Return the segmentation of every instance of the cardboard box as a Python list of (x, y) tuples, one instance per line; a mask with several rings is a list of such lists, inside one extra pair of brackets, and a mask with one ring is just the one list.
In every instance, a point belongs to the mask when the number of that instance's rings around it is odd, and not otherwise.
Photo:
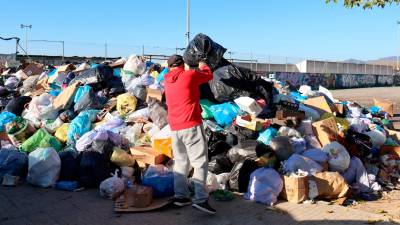
[(131, 153), (138, 163), (140, 167), (143, 167), (147, 165), (145, 164), (154, 165), (156, 164), (156, 157), (159, 155), (161, 155), (150, 146), (138, 146), (130, 148)]
[(77, 90), (78, 84), (79, 83), (74, 83), (66, 88), (54, 99), (53, 104), (54, 109), (62, 109), (69, 108), (70, 103), (71, 104)]
[(262, 109), (260, 105), (253, 99), (245, 96), (246, 97), (240, 97), (234, 100), (234, 102), (238, 105), (241, 110), (256, 116), (262, 112)]
[(134, 185), (132, 188), (128, 188), (124, 193), (125, 205), (126, 208), (130, 207), (143, 208), (147, 207), (152, 204), (153, 196), (153, 189), (150, 187), (138, 185)]
[(236, 119), (236, 123), (237, 125), (254, 131), (258, 131), (262, 129), (263, 127), (268, 125), (271, 124), (271, 120), (265, 120), (257, 118), (252, 117), (248, 118), (241, 116), (237, 116)]
[(323, 96), (319, 96), (319, 97), (310, 98), (304, 101), (303, 103), (308, 106), (321, 112), (321, 111), (325, 113), (325, 112), (329, 113), (333, 113), (332, 112), (331, 108)]
[(344, 105), (340, 103), (335, 103), (334, 106), (335, 110), (334, 111), (339, 114), (343, 115), (344, 113)]
[(388, 146), (382, 145), (384, 146), (381, 146), (380, 150), (380, 154), (383, 155), (389, 154), (396, 155), (399, 157), (400, 157), (400, 147), (392, 146)]
[(39, 63), (30, 63), (28, 66), (23, 69), (23, 72), (28, 76), (36, 75), (40, 75), (44, 70), (44, 65)]
[(308, 178), (305, 176), (284, 176), (283, 179), (283, 184), (284, 182), (282, 193), (281, 191), (281, 196), (285, 199), (292, 203), (300, 203), (308, 199)]
[(373, 98), (374, 104), (374, 105), (379, 107), (382, 108), (383, 111), (388, 113), (391, 116), (393, 116), (394, 113), (392, 112), (394, 111), (393, 108), (393, 102), (381, 99), (379, 99)]
[(338, 128), (335, 120), (334, 117), (331, 117), (326, 119), (312, 123), (312, 126), (315, 134), (322, 146), (326, 146), (325, 145), (330, 143), (333, 141), (338, 141)]
[(149, 102), (149, 97), (154, 98), (161, 102), (162, 102), (163, 96), (163, 92), (161, 90), (157, 89), (146, 88), (147, 92), (147, 97), (146, 102)]

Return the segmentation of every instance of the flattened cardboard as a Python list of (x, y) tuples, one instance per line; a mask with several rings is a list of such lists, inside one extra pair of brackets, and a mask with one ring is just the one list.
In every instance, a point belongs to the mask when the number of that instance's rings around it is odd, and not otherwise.
[(398, 155), (396, 156), (400, 157), (400, 147), (392, 146), (381, 146), (380, 150), (380, 154), (383, 155), (389, 154), (394, 155)]
[(161, 90), (157, 89), (146, 88), (147, 92), (147, 97), (146, 102), (149, 102), (149, 97), (154, 98), (161, 102), (162, 102), (163, 96), (163, 94)]
[(327, 112), (328, 113), (332, 113), (332, 111), (329, 105), (323, 96), (319, 96), (319, 97), (310, 98), (304, 101), (303, 103), (308, 106), (319, 111)]
[(382, 108), (383, 111), (388, 113), (391, 116), (393, 116), (394, 112), (393, 114), (393, 102), (381, 99), (379, 99), (373, 98), (374, 104), (374, 105), (379, 107)]
[(39, 63), (30, 63), (28, 66), (23, 69), (23, 72), (28, 76), (36, 75), (40, 75), (44, 70), (44, 65)]
[(59, 66), (58, 68), (58, 72), (62, 72), (66, 73), (70, 71), (72, 71), (76, 69), (76, 66), (72, 64), (67, 64), (65, 65)]
[(62, 109), (69, 108), (67, 107), (71, 104), (77, 89), (78, 83), (75, 83), (69, 86), (65, 89), (54, 99), (53, 103), (53, 107), (56, 109)]
[(312, 125), (314, 132), (322, 146), (326, 146), (325, 145), (338, 140), (338, 128), (335, 120), (334, 117), (331, 117), (326, 119), (312, 123)]

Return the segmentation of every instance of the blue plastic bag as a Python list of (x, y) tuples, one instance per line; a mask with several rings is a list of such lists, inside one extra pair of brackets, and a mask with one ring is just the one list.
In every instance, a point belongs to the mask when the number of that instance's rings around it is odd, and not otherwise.
[(161, 198), (170, 196), (174, 195), (174, 176), (173, 172), (166, 167), (162, 165), (157, 165), (153, 166), (149, 166), (142, 179), (142, 183), (144, 186), (148, 186), (153, 188), (153, 197), (156, 198)]
[(81, 86), (77, 89), (74, 99), (74, 103), (80, 102), (79, 101), (83, 95), (91, 90), (91, 86), (87, 85), (83, 85), (85, 86)]
[(121, 77), (121, 68), (114, 68), (113, 71), (113, 75), (117, 77)]
[(16, 115), (10, 112), (5, 111), (0, 113), (0, 132), (1, 132), (5, 131), (4, 126), (8, 123), (12, 122), (16, 117)]
[(237, 105), (230, 103), (224, 103), (222, 104), (214, 105), (210, 107), (211, 112), (212, 111), (214, 118), (219, 125), (223, 127), (231, 125), (233, 121), (236, 117), (237, 116), (239, 111), (239, 107)]
[(53, 96), (57, 96), (62, 92), (59, 90), (51, 90), (50, 92), (49, 90), (49, 94)]
[(76, 117), (71, 121), (67, 135), (68, 139), (68, 143), (74, 143), (84, 134), (92, 129), (92, 124), (96, 119), (97, 114), (98, 110), (87, 110), (82, 112)]
[(377, 106), (373, 106), (369, 108), (371, 109), (370, 110), (372, 114), (377, 114), (383, 109)]
[(258, 138), (256, 139), (259, 141), (267, 145), (268, 145), (273, 137), (277, 136), (277, 134), (278, 130), (272, 127), (269, 127), (269, 128), (265, 130), (260, 133)]
[(290, 92), (290, 96), (296, 100), (300, 102), (307, 100), (307, 97), (302, 95), (298, 92)]
[(164, 76), (169, 72), (168, 68), (164, 68), (159, 74), (157, 78), (157, 81), (160, 82), (164, 81)]
[(0, 150), (0, 180), (2, 180), (4, 175), (8, 174), (14, 176), (18, 176), (22, 178), (26, 176), (28, 167), (28, 158), (27, 154), (24, 153), (16, 150), (6, 150), (2, 149), (4, 150)]

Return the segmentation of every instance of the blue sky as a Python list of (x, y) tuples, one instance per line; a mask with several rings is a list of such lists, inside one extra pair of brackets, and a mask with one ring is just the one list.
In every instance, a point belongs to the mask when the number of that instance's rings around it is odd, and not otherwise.
[[(393, 5), (383, 9), (377, 8), (370, 10), (344, 8), (342, 4), (326, 4), (324, 0), (191, 0), (191, 35), (202, 32), (233, 52), (233, 58), (247, 58), (251, 56), (261, 58), (283, 56), (333, 60), (353, 58), (362, 59), (374, 59), (398, 54), (400, 46), (399, 28), (396, 24), (396, 20), (400, 20), (400, 6)], [(0, 37), (18, 36), (25, 41), (25, 34), (20, 27), (21, 23), (34, 25), (27, 38), (32, 39), (65, 40), (65, 55), (104, 55), (104, 43), (108, 42), (108, 56), (126, 56), (132, 53), (141, 53), (141, 46), (145, 45), (145, 53), (168, 53), (175, 52), (174, 47), (185, 47), (186, 43), (184, 34), (186, 29), (186, 0), (167, 0), (79, 1), (36, 0), (38, 1), (3, 0), (0, 18)], [(58, 55), (61, 50), (60, 44), (36, 43), (28, 43), (30, 53)], [(0, 41), (0, 52), (11, 52), (14, 48), (14, 43)], [(24, 41), (20, 44), (25, 45)]]

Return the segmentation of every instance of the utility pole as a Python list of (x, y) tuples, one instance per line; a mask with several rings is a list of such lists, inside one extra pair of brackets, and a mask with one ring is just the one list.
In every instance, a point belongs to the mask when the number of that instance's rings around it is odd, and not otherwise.
[(190, 0), (187, 0), (187, 16), (186, 27), (186, 31), (187, 45), (189, 45), (190, 39)]
[(27, 28), (31, 29), (32, 27), (32, 25), (26, 25), (22, 24), (20, 25), (21, 29), (25, 29), (25, 52), (27, 56), (28, 54), (28, 30)]
[(107, 43), (105, 43), (105, 62), (107, 59)]
[[(399, 42), (400, 40), (400, 20), (397, 20), (397, 42)], [(396, 70), (398, 71), (400, 70), (399, 65), (399, 52), (395, 55), (397, 55), (396, 66)], [(399, 49), (398, 51), (400, 51), (400, 46)]]

